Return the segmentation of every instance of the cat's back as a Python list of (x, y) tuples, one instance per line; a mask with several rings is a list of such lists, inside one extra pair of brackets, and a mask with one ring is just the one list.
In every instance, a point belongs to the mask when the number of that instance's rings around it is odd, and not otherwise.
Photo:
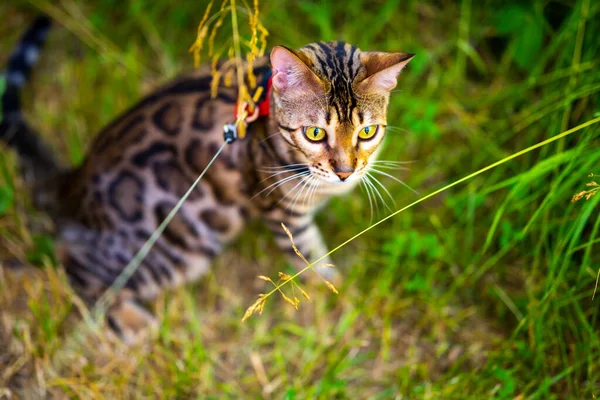
[(84, 162), (88, 168), (100, 173), (105, 173), (119, 165), (126, 164), (142, 167), (149, 163), (154, 156), (164, 153), (171, 153), (197, 139), (206, 142), (213, 142), (213, 136), (222, 135), (222, 127), (214, 129), (221, 119), (232, 119), (236, 100), (236, 87), (219, 87), (217, 94), (213, 99), (210, 91), (213, 79), (209, 68), (203, 68), (198, 71), (182, 75), (150, 93), (106, 126), (93, 140)]
[[(70, 209), (65, 212), (89, 227), (98, 229), (139, 223), (150, 229), (156, 225), (185, 193), (198, 175), (223, 143), (223, 125), (233, 121), (237, 96), (237, 86), (235, 82), (226, 85), (221, 78), (215, 96), (211, 96), (211, 88), (214, 83), (209, 67), (205, 67), (188, 74), (184, 74), (149, 94), (103, 129), (93, 141), (82, 165), (67, 176), (63, 185), (68, 195), (63, 204)], [(202, 208), (201, 203), (207, 196), (216, 197), (219, 203), (234, 203), (236, 193), (225, 193), (240, 180), (234, 146), (228, 146), (207, 177), (190, 196), (186, 206), (189, 213), (195, 213)]]

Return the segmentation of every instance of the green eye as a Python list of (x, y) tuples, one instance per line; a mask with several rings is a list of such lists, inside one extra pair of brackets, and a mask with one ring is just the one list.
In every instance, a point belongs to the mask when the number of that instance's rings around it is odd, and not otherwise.
[(375, 135), (378, 131), (378, 125), (370, 125), (372, 126), (367, 126), (363, 128), (360, 130), (358, 135), (360, 139), (366, 140), (370, 139), (375, 136)]
[(326, 135), (326, 131), (324, 129), (317, 127), (306, 127), (304, 132), (307, 138), (311, 141), (317, 142), (320, 141), (324, 139)]

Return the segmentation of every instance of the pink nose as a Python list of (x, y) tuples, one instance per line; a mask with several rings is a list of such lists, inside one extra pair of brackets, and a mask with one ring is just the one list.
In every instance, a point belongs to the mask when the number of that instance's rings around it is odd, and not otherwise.
[(340, 179), (342, 181), (346, 180), (353, 172), (341, 172), (335, 171), (336, 174)]

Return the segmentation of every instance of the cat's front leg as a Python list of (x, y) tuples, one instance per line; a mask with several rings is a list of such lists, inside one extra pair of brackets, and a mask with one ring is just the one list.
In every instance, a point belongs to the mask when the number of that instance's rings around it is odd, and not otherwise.
[[(278, 246), (286, 255), (289, 261), (297, 270), (301, 270), (307, 266), (306, 262), (294, 251), (291, 240), (283, 228), (282, 223), (287, 227), (291, 234), (297, 248), (309, 262), (313, 262), (329, 252), (325, 242), (318, 227), (314, 221), (311, 215), (295, 216), (282, 215), (284, 213), (278, 213), (277, 217), (270, 215), (267, 219), (267, 224), (273, 233)], [(339, 272), (331, 266), (332, 262), (329, 256), (327, 256), (313, 267), (324, 279), (336, 281), (340, 279)], [(310, 271), (306, 271), (304, 276), (315, 275), (315, 273)]]

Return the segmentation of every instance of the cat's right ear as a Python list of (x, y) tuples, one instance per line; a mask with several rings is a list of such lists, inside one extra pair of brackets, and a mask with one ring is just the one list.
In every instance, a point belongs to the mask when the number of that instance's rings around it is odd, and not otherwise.
[(270, 57), (273, 70), (273, 76), (272, 83), (275, 90), (279, 92), (292, 92), (323, 91), (323, 85), (321, 81), (317, 76), (304, 61), (290, 50), (281, 46), (276, 46), (272, 51)]
[(358, 90), (365, 92), (372, 91), (385, 91), (389, 92), (395, 88), (397, 84), (397, 77), (402, 70), (414, 56), (414, 54), (404, 53), (365, 52), (363, 52), (360, 57), (362, 62), (366, 69), (367, 77), (358, 84)]

